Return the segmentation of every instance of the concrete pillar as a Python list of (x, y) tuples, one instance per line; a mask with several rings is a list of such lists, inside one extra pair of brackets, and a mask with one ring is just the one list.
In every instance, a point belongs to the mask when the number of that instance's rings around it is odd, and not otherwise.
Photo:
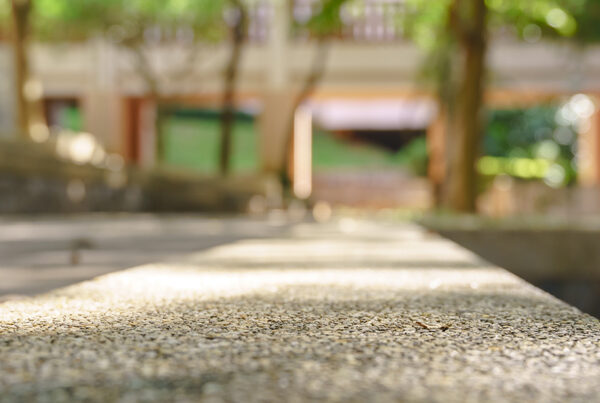
[(124, 154), (126, 145), (124, 136), (125, 124), (125, 105), (119, 90), (118, 81), (117, 61), (118, 55), (113, 47), (104, 41), (99, 40), (91, 42), (90, 76), (83, 101), (84, 130), (93, 134), (108, 151)]
[(578, 181), (580, 185), (589, 187), (594, 186), (600, 186), (600, 110), (598, 107), (598, 99), (596, 99), (596, 110), (592, 116), (582, 123), (578, 135)]
[(286, 134), (289, 130), (290, 120), (290, 114), (294, 104), (293, 93), (284, 91), (279, 92), (268, 92), (263, 95), (263, 110), (261, 114), (259, 123), (260, 139), (260, 150), (261, 166), (264, 172), (269, 172), (276, 173), (280, 171), (285, 161), (285, 152), (290, 151), (285, 148), (292, 145), (287, 142)]
[(123, 120), (124, 116), (124, 110), (123, 101), (120, 95), (116, 93), (107, 92), (100, 90), (93, 90), (86, 93), (83, 100), (84, 130), (94, 135), (96, 138), (108, 151), (124, 154), (123, 134), (124, 124)]
[(265, 90), (263, 96), (263, 108), (259, 123), (260, 135), (260, 153), (262, 170), (266, 172), (276, 172), (280, 171), (285, 160), (286, 142), (285, 135), (290, 124), (294, 95), (290, 87), (289, 70), (287, 60), (287, 54), (289, 46), (290, 18), (289, 2), (285, 0), (275, 0), (271, 2), (273, 9), (273, 18), (270, 25), (269, 36), (266, 52), (265, 68)]
[(157, 161), (156, 132), (156, 127), (157, 107), (156, 102), (150, 99), (146, 99), (142, 101), (140, 108), (139, 121), (139, 145), (138, 143), (139, 165), (145, 168), (149, 168), (155, 165)]

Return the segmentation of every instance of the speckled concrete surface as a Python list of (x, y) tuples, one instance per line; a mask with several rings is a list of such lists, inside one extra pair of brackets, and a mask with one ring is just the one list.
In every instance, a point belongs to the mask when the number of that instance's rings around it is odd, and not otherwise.
[(0, 401), (120, 401), (299, 402), (303, 401), (512, 402), (600, 402), (600, 322), (532, 287), (504, 271), (477, 261), (471, 254), (450, 243), (411, 227), (345, 219), (324, 225), (303, 224), (293, 227), (287, 236), (269, 240), (246, 240), (213, 248), (173, 263), (149, 265), (120, 272), (34, 298), (0, 304)]

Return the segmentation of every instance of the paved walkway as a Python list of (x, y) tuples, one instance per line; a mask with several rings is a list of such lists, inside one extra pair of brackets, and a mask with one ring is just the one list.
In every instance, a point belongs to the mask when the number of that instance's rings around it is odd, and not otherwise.
[(366, 401), (451, 402), (490, 401), (587, 402), (600, 401), (600, 322), (532, 287), (507, 272), (477, 261), (468, 251), (412, 226), (345, 219), (327, 224), (298, 224), (276, 238), (242, 240), (218, 246), (163, 264), (151, 264), (119, 272), (30, 299), (0, 304), (0, 401), (188, 401), (233, 402)]

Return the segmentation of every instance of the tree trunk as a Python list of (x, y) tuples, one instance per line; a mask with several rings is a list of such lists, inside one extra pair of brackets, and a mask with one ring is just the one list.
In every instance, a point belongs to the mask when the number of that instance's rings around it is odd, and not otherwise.
[(225, 73), (225, 81), (222, 104), (219, 167), (220, 174), (224, 176), (229, 175), (231, 168), (232, 140), (232, 135), (235, 123), (235, 117), (236, 111), (235, 102), (235, 98), (238, 74), (245, 40), (247, 23), (247, 12), (244, 6), (237, 0), (232, 0), (232, 3), (237, 13), (237, 20), (232, 29), (231, 51), (229, 61)]
[(312, 61), (311, 70), (305, 80), (303, 85), (293, 103), (286, 127), (284, 146), (284, 160), (280, 174), (280, 181), (283, 187), (284, 191), (289, 191), (291, 183), (290, 172), (290, 165), (291, 151), (294, 133), (294, 120), (296, 111), (301, 104), (307, 100), (314, 91), (325, 73), (329, 50), (329, 41), (324, 38), (319, 38), (316, 52)]
[(153, 97), (153, 102), (155, 106), (155, 115), (154, 124), (156, 140), (156, 161), (159, 165), (163, 165), (166, 161), (166, 153), (165, 136), (164, 125), (167, 119), (167, 115), (163, 105), (159, 97)]
[(442, 101), (438, 101), (438, 106), (437, 117), (430, 125), (427, 130), (426, 135), (428, 158), (428, 178), (432, 188), (434, 205), (437, 209), (443, 207), (444, 197), (443, 199), (444, 185), (446, 174), (446, 160), (447, 140), (446, 136), (448, 132), (447, 128), (448, 116), (447, 108)]
[(483, 100), (486, 52), (487, 10), (484, 0), (453, 0), (456, 8), (456, 16), (454, 25), (463, 59), (459, 89), (456, 99), (456, 113), (451, 141), (452, 141), (453, 153), (450, 163), (450, 173), (448, 193), (449, 207), (456, 211), (476, 213), (477, 181), (476, 163), (479, 152), (483, 123)]
[(20, 135), (25, 138), (29, 138), (29, 104), (25, 92), (25, 87), (29, 77), (29, 64), (27, 54), (27, 46), (29, 30), (29, 20), (31, 8), (30, 0), (12, 0), (11, 4), (13, 28), (13, 41), (14, 63), (15, 85), (17, 113), (17, 127)]

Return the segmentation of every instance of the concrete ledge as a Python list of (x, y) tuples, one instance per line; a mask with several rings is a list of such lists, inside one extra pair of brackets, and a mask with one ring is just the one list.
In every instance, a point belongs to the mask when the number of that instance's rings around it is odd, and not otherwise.
[(326, 225), (300, 224), (292, 227), (285, 238), (249, 240), (217, 247), (170, 263), (149, 265), (106, 276), (36, 298), (0, 304), (0, 402), (33, 400), (42, 401), (284, 401), (533, 402), (600, 402), (600, 322), (537, 289), (505, 271), (480, 261), (462, 248), (413, 227), (344, 219)]
[(579, 217), (565, 217), (558, 215), (545, 215), (497, 219), (469, 216), (432, 216), (422, 219), (422, 223), (428, 228), (469, 249), (491, 262), (546, 290), (596, 317), (600, 317), (600, 250), (597, 245), (600, 234), (600, 215), (586, 215)]
[(3, 141), (0, 144), (0, 213), (57, 213), (61, 212), (120, 211), (136, 212), (143, 211), (170, 211), (239, 212), (246, 211), (251, 197), (258, 194), (265, 195), (267, 183), (262, 177), (254, 176), (225, 179), (164, 169), (143, 170), (132, 167), (116, 170), (98, 167), (89, 164), (79, 165), (58, 158), (50, 147), (37, 144)]

